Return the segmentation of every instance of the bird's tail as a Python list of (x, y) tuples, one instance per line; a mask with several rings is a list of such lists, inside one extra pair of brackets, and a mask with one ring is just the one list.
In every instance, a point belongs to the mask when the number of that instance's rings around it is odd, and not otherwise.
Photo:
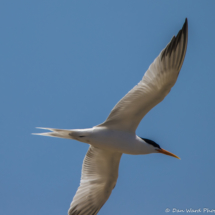
[(70, 135), (72, 132), (72, 130), (58, 129), (52, 128), (48, 128), (38, 127), (36, 128), (41, 129), (49, 130), (52, 132), (38, 133), (31, 133), (34, 135), (39, 135), (46, 136), (55, 137), (62, 138), (73, 139), (71, 135)]

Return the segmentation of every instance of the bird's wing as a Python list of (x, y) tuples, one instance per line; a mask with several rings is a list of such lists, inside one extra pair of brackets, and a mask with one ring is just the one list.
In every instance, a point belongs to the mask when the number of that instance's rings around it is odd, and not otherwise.
[(97, 214), (98, 212), (109, 197), (112, 191), (115, 186), (118, 176), (118, 170), (120, 159), (122, 154), (118, 152), (109, 151), (90, 146), (90, 147), (84, 159), (82, 169), (82, 173), (80, 185), (74, 197), (68, 212), (69, 215), (84, 215), (88, 214), (93, 215)]
[(188, 37), (188, 24), (186, 19), (184, 24), (182, 28), (178, 33), (176, 37), (174, 35), (173, 37), (168, 45), (163, 49), (159, 55), (150, 66), (140, 82), (120, 100), (112, 110), (106, 121), (98, 126), (105, 126), (110, 128), (115, 129), (125, 130), (130, 132), (134, 132), (142, 119), (153, 107), (163, 100), (170, 91), (177, 79), (178, 75), (183, 63), (186, 52)]

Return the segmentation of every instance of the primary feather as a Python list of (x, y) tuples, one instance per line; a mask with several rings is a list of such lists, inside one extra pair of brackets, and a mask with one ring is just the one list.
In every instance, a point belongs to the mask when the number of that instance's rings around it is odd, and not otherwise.
[(87, 214), (91, 215), (96, 214), (107, 200), (111, 193), (113, 188), (115, 187), (118, 176), (118, 169), (120, 160), (122, 153), (100, 149), (92, 146), (91, 145), (84, 159), (82, 169), (82, 173), (80, 185), (74, 197), (68, 212), (69, 215), (87, 215)]
[(105, 126), (114, 129), (125, 130), (130, 132), (134, 132), (142, 119), (153, 107), (162, 101), (169, 92), (175, 83), (182, 65), (186, 52), (188, 37), (188, 28), (187, 19), (186, 19), (182, 29), (179, 32), (176, 37), (174, 36), (170, 42), (149, 67), (141, 81), (118, 102), (109, 115), (105, 122), (98, 126)]

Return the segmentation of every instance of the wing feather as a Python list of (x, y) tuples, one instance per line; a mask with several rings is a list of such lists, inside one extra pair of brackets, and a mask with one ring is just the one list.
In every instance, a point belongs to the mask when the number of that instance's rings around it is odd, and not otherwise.
[(120, 159), (122, 154), (118, 152), (114, 152), (97, 148), (92, 146), (91, 145), (84, 159), (82, 169), (82, 173), (80, 185), (74, 197), (68, 212), (69, 215), (85, 215), (89, 214), (90, 215), (97, 214), (98, 212), (109, 197), (116, 183), (118, 176), (118, 170)]
[(169, 44), (163, 49), (159, 55), (149, 67), (142, 79), (139, 83), (120, 100), (112, 110), (105, 122), (97, 126), (105, 126), (114, 129), (125, 130), (130, 132), (134, 132), (142, 119), (153, 107), (162, 101), (169, 92), (174, 85), (176, 81), (181, 68), (185, 57), (188, 39), (188, 24), (186, 19), (182, 29), (178, 32), (177, 36), (172, 38)]

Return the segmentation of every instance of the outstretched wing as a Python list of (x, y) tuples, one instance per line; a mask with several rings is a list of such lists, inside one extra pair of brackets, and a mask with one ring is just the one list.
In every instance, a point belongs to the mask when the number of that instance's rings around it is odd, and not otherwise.
[(178, 75), (183, 63), (186, 52), (188, 37), (188, 24), (186, 19), (184, 24), (182, 28), (178, 33), (176, 37), (174, 36), (170, 42), (154, 61), (146, 72), (141, 81), (118, 102), (111, 112), (106, 121), (98, 126), (104, 126), (115, 129), (126, 130), (130, 132), (134, 132), (142, 119), (154, 106), (161, 102), (170, 91), (177, 79)]
[(122, 154), (118, 152), (109, 151), (90, 146), (90, 147), (84, 159), (82, 169), (82, 173), (80, 185), (74, 197), (68, 212), (69, 215), (85, 215), (87, 214), (92, 215), (96, 215), (103, 205), (106, 202), (115, 186), (118, 176), (118, 170), (120, 159)]

